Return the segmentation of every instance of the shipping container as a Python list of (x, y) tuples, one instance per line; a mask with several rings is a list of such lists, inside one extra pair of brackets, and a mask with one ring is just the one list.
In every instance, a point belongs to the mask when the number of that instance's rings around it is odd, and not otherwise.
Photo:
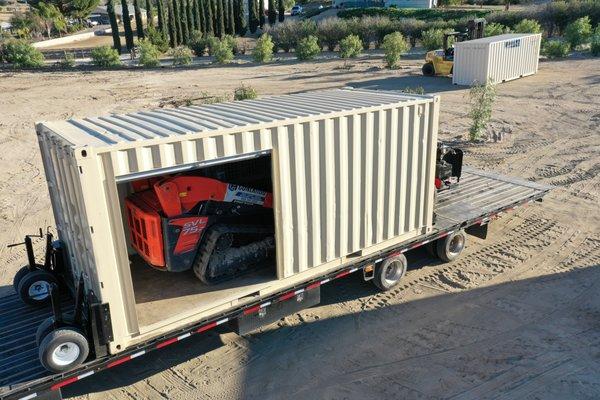
[(454, 50), (453, 83), (459, 85), (471, 85), (475, 83), (484, 83), (488, 81), (492, 83), (500, 83), (537, 73), (541, 39), (541, 34), (505, 34), (496, 36), (455, 43)]
[[(461, 256), (468, 234), (486, 239), (488, 223), (506, 212), (540, 200), (552, 187), (462, 166), (462, 151), (437, 142), (439, 97), (347, 89), (312, 93), (267, 97), (258, 100), (158, 110), (37, 124), (37, 131), (59, 239), (47, 232), (44, 262), (34, 251), (32, 235), (24, 239), (28, 262), (14, 277), (15, 293), (0, 297), (0, 399), (61, 398), (61, 388), (170, 345), (226, 325), (241, 335), (319, 302), (323, 284), (357, 274), (384, 291), (398, 286), (408, 267), (404, 253), (423, 246), (444, 263)], [(261, 209), (260, 220), (274, 220), (275, 258), (230, 279), (205, 285), (190, 271), (175, 273), (160, 264), (170, 241), (159, 242), (164, 254), (154, 252), (150, 245), (155, 233), (171, 230), (169, 217), (150, 212), (154, 199), (148, 194), (172, 195), (181, 200), (160, 211), (165, 215), (195, 196), (197, 180), (221, 195), (184, 214), (184, 218), (210, 210), (222, 214), (233, 209), (232, 218), (244, 219), (243, 209)], [(217, 255), (234, 240), (222, 242), (207, 234), (199, 243), (214, 243)], [(187, 184), (173, 192), (160, 192), (180, 179)]]
[[(428, 232), (432, 229), (434, 179), (439, 105), (439, 97), (343, 89), (310, 93), (269, 97), (248, 101), (145, 111), (37, 124), (37, 130), (59, 235), (65, 245), (75, 282), (82, 273), (88, 287), (94, 290), (100, 301), (111, 304), (113, 338), (109, 348), (112, 353), (230, 305), (233, 301), (251, 301), (253, 293), (267, 294), (298, 281), (322, 274), (349, 260)], [(132, 257), (132, 246), (124, 213), (124, 199), (131, 191), (129, 183), (154, 176), (218, 166), (247, 169), (246, 161), (264, 157), (272, 184), (275, 230), (276, 264), (270, 273), (242, 278), (217, 290), (213, 286), (208, 290), (191, 276), (166, 276), (147, 267)]]

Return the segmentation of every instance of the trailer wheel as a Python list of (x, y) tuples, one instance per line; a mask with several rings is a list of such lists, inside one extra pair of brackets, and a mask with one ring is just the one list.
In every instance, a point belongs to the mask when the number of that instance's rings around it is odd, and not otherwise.
[(47, 304), (50, 300), (50, 287), (53, 283), (57, 283), (56, 277), (47, 271), (40, 270), (36, 270), (26, 274), (21, 279), (19, 283), (17, 292), (22, 301), (28, 304), (35, 305), (42, 305)]
[(428, 62), (422, 65), (422, 72), (424, 76), (434, 76), (435, 74), (435, 68), (433, 64), (434, 63)]
[(392, 256), (384, 260), (375, 267), (375, 272), (373, 282), (381, 291), (386, 291), (391, 289), (397, 285), (406, 272), (407, 266), (407, 262), (405, 257), (402, 253), (398, 255)]
[(18, 294), (19, 290), (19, 284), (23, 277), (29, 273), (30, 271), (28, 266), (23, 266), (15, 275), (13, 279), (13, 286), (14, 289)]
[(448, 262), (454, 260), (459, 257), (464, 249), (466, 242), (466, 235), (463, 229), (453, 233), (443, 238), (437, 240), (436, 247), (436, 252), (438, 257), (443, 261)]
[(89, 352), (89, 345), (87, 340), (83, 334), (77, 329), (69, 327), (65, 327), (50, 331), (42, 340), (39, 347), (39, 358), (44, 368), (51, 372), (57, 373), (64, 372), (71, 370), (83, 363), (88, 356)]

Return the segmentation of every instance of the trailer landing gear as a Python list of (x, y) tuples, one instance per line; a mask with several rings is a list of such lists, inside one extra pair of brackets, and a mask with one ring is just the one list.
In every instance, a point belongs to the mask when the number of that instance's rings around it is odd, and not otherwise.
[(407, 260), (403, 254), (398, 254), (387, 258), (375, 266), (373, 281), (376, 287), (383, 291), (388, 291), (397, 285), (405, 274), (407, 267)]

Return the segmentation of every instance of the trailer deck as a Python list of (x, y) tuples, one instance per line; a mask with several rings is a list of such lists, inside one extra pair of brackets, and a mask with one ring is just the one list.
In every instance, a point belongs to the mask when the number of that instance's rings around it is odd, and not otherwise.
[[(316, 280), (307, 281), (300, 285), (288, 288), (280, 293), (250, 303), (232, 307), (228, 312), (219, 314), (195, 324), (149, 341), (118, 354), (91, 361), (71, 372), (60, 374), (51, 374), (45, 371), (38, 360), (35, 336), (37, 325), (51, 314), (50, 306), (40, 309), (22, 304), (15, 293), (0, 298), (0, 399), (31, 399), (47, 391), (59, 391), (61, 387), (90, 376), (105, 369), (114, 367), (152, 351), (203, 332), (221, 324), (234, 320), (239, 316), (252, 314), (275, 303), (286, 301), (305, 291), (317, 288), (331, 280), (346, 276), (391, 254), (410, 250), (447, 235), (454, 230), (485, 224), (492, 219), (516, 208), (541, 199), (552, 188), (546, 185), (464, 167), (460, 184), (440, 193), (436, 205), (437, 220), (433, 232), (342, 266), (337, 270)], [(187, 293), (182, 295), (194, 297), (194, 301), (204, 301), (215, 296), (220, 285), (210, 286), (208, 290), (197, 284), (196, 289), (186, 285)], [(150, 291), (139, 291), (140, 299), (148, 310), (161, 306), (155, 304)], [(228, 283), (227, 296), (233, 298), (247, 290), (247, 285)], [(259, 286), (265, 278), (260, 276), (246, 276), (250, 286)], [(176, 296), (177, 281), (167, 287), (171, 297)], [(157, 287), (147, 280), (145, 286), (165, 291), (165, 285)], [(174, 273), (175, 279), (182, 280)]]

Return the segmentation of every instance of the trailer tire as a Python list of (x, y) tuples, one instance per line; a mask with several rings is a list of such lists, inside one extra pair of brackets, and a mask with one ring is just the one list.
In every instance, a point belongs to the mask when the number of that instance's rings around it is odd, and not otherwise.
[(30, 271), (28, 266), (23, 266), (15, 275), (13, 279), (13, 286), (14, 290), (18, 293), (19, 288), (19, 284), (23, 277), (29, 273)]
[(38, 327), (36, 331), (36, 345), (39, 346), (41, 342), (47, 335), (49, 333), (54, 329), (54, 317), (52, 316), (47, 318), (46, 318)]
[(53, 283), (57, 283), (56, 277), (47, 271), (39, 270), (35, 270), (22, 277), (19, 283), (17, 292), (21, 300), (27, 304), (34, 305), (44, 305), (50, 302), (50, 287)]
[(436, 251), (437, 255), (442, 261), (449, 262), (454, 260), (458, 258), (464, 249), (466, 244), (466, 234), (463, 230), (459, 230), (444, 237), (437, 240), (436, 245)]
[(89, 345), (87, 339), (78, 329), (70, 327), (64, 327), (49, 332), (42, 340), (39, 347), (39, 357), (40, 361), (46, 370), (56, 373), (70, 371), (83, 363), (89, 355)]
[(424, 76), (434, 76), (435, 74), (435, 68), (433, 64), (434, 63), (428, 62), (422, 65), (422, 72)]
[(407, 260), (403, 254), (399, 254), (387, 258), (377, 265), (376, 264), (373, 284), (382, 291), (388, 291), (397, 285), (405, 274), (407, 267)]

